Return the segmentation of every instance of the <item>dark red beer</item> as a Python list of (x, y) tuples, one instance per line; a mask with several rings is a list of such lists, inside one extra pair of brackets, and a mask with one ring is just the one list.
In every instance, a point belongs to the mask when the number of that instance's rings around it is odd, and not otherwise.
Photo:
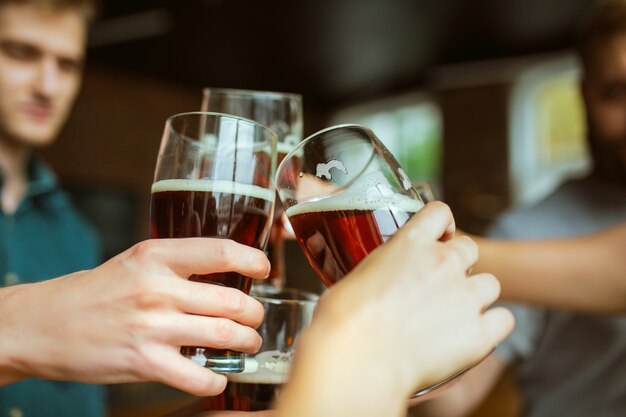
[[(231, 239), (242, 244), (263, 250), (267, 240), (270, 227), (269, 215), (273, 203), (274, 191), (255, 186), (225, 181), (197, 180), (161, 180), (153, 184), (150, 215), (152, 238), (210, 237)], [(252, 283), (252, 279), (233, 272), (202, 275), (191, 275), (190, 280), (236, 288), (248, 294)], [(184, 347), (181, 351), (185, 356), (193, 356), (193, 348)], [(218, 351), (221, 356), (224, 351)]]
[(224, 392), (217, 396), (204, 399), (203, 404), (204, 411), (212, 410), (255, 411), (269, 410), (274, 406), (278, 395), (283, 385), (286, 381), (286, 375), (274, 377), (266, 378), (258, 374), (231, 374), (226, 388)]
[[(269, 225), (268, 213), (270, 213), (274, 192), (260, 187), (229, 182), (195, 180), (164, 180), (153, 184), (151, 206), (151, 233), (154, 238), (214, 237), (231, 239), (239, 243), (260, 249), (264, 247), (267, 240)], [(194, 275), (189, 279), (228, 286), (249, 292), (250, 280), (235, 273), (218, 273), (206, 275)]]
[(299, 242), (307, 258), (326, 286), (330, 287), (348, 273), (372, 251), (387, 240), (424, 205), (418, 200), (412, 200), (407, 197), (397, 196), (388, 201), (371, 202), (356, 204), (342, 197), (325, 199), (317, 202), (301, 203), (288, 209), (287, 214)]

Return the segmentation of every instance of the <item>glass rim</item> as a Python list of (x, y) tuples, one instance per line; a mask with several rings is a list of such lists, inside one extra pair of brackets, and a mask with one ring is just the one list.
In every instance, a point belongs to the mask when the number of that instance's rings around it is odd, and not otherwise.
[(269, 131), (275, 135), (275, 133), (268, 127), (252, 119), (240, 116), (227, 113), (218, 112), (210, 111), (191, 111), (189, 112), (185, 112), (179, 113), (169, 116), (166, 120), (167, 123), (170, 123), (176, 119), (192, 116), (211, 116), (217, 118), (224, 118), (233, 119), (249, 123), (250, 124), (256, 125)]
[[(314, 139), (313, 138), (326, 133), (329, 131), (350, 128), (355, 128), (370, 132), (376, 139), (376, 136), (372, 130), (366, 126), (354, 123), (347, 123), (327, 127), (316, 132), (308, 136), (297, 144), (283, 159), (277, 167), (275, 174), (276, 178), (274, 182), (277, 189), (279, 184), (278, 179), (280, 178), (279, 174), (282, 169), (284, 164), (290, 159), (310, 141)], [(348, 181), (329, 193), (319, 195), (306, 201), (309, 202), (313, 202), (328, 198), (341, 192), (342, 192), (353, 184), (368, 167), (376, 155), (376, 146), (373, 144), (371, 154), (361, 170)], [(299, 201), (296, 205), (301, 204)]]
[(272, 91), (254, 90), (230, 88), (214, 87), (205, 87), (202, 89), (203, 97), (204, 97), (208, 91), (215, 92), (221, 94), (229, 94), (239, 96), (247, 96), (253, 98), (258, 98), (262, 97), (269, 98), (292, 99), (297, 101), (302, 102), (302, 95), (297, 93), (283, 92)]
[[(277, 305), (300, 305), (304, 306), (313, 304), (314, 306), (319, 301), (320, 295), (307, 291), (295, 288), (269, 289), (261, 289), (262, 287), (251, 290), (250, 296), (263, 303)], [(295, 299), (279, 298), (281, 294), (298, 294), (299, 299)], [(265, 293), (255, 293), (259, 291), (263, 292)]]
[[(268, 132), (270, 136), (272, 144), (273, 152), (275, 152), (275, 148), (278, 141), (278, 136), (272, 129), (254, 120), (239, 116), (225, 113), (217, 112), (191, 111), (193, 112), (187, 112), (179, 113), (169, 116), (166, 120), (166, 127), (168, 126), (173, 129), (173, 121), (184, 117), (195, 116), (210, 116), (215, 118), (236, 120), (242, 122), (246, 122), (256, 128), (260, 128)], [(180, 139), (189, 143), (197, 147), (202, 146), (199, 140), (192, 140), (185, 136), (180, 135)], [(176, 129), (175, 131), (179, 133)]]

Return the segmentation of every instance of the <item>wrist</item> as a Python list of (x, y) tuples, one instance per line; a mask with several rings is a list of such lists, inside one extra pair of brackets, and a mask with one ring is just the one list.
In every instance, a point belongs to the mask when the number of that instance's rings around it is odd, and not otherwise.
[[(381, 350), (383, 343), (365, 344), (362, 340), (371, 337), (371, 329), (358, 323), (359, 320), (352, 317), (348, 320), (335, 320), (327, 316), (318, 318), (304, 334), (299, 344), (291, 380), (288, 387), (289, 392), (283, 403), (290, 403), (294, 406), (286, 411), (309, 410), (306, 416), (321, 415), (330, 416), (349, 415), (372, 416), (399, 416), (405, 413), (405, 402), (411, 389), (404, 386), (403, 381), (394, 370), (399, 361), (395, 357), (393, 363), (388, 362), (392, 347)], [(362, 337), (369, 332), (368, 337)]]
[(18, 338), (22, 334), (26, 332), (26, 329), (20, 329), (19, 324), (18, 317), (23, 307), (22, 301), (24, 292), (31, 284), (22, 284), (24, 285), (13, 286), (0, 289), (0, 386), (12, 383), (28, 377), (23, 371), (24, 358), (20, 354), (25, 350), (20, 348)]

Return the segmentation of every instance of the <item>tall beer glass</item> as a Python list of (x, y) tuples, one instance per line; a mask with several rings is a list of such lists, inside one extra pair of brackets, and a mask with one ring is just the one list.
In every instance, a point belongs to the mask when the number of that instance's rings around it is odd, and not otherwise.
[(424, 204), (405, 173), (394, 158), (369, 129), (358, 125), (342, 125), (323, 130), (305, 139), (282, 161), (277, 171), (277, 189), (297, 239), (310, 263), (326, 286), (331, 286), (354, 268), (368, 254), (394, 234), (413, 214), (421, 209)]
[(316, 294), (294, 289), (284, 288), (278, 291), (267, 287), (257, 286), (250, 293), (264, 306), (265, 318), (258, 330), (264, 341), (257, 355), (247, 355), (245, 372), (236, 374), (229, 374), (227, 387), (223, 393), (215, 397), (206, 397), (167, 416), (170, 417), (185, 417), (206, 415), (203, 412), (221, 410), (250, 411), (258, 411), (271, 409), (282, 386), (287, 380), (295, 347), (301, 332), (310, 324), (318, 298)]
[[(212, 111), (230, 114), (250, 119), (270, 128), (277, 136), (277, 164), (302, 140), (303, 121), (301, 96), (296, 94), (233, 89), (205, 88), (203, 92), (202, 111)], [(285, 281), (284, 272), (284, 247), (283, 232), (284, 212), (281, 205), (277, 205), (274, 214), (273, 224), (266, 250), (271, 264), (271, 269), (268, 279), (258, 282), (262, 285), (269, 284), (277, 288), (281, 288)]]
[[(273, 180), (275, 171), (275, 134), (267, 128), (246, 119), (215, 113), (198, 112), (175, 115), (167, 120), (157, 161), (152, 192), (150, 217), (152, 238), (210, 237), (230, 239), (262, 250), (267, 242), (271, 225), (275, 193)], [(244, 357), (242, 353), (201, 347), (182, 347), (182, 354), (217, 372), (227, 373), (244, 371)], [(251, 279), (236, 273), (217, 273), (206, 275), (191, 275), (190, 280), (236, 288), (246, 293), (250, 291)]]

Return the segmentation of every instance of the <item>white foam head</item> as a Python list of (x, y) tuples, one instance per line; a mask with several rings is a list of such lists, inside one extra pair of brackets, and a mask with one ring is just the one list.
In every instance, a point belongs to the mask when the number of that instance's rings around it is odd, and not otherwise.
[(244, 184), (231, 181), (221, 180), (197, 179), (169, 179), (158, 181), (152, 184), (151, 192), (154, 193), (170, 191), (182, 191), (205, 192), (226, 193), (243, 195), (257, 198), (272, 202), (274, 201), (275, 195), (274, 191), (269, 189), (249, 184)]
[(409, 212), (417, 212), (424, 206), (423, 202), (419, 200), (406, 195), (397, 193), (388, 185), (388, 181), (379, 172), (365, 176), (349, 186), (349, 188), (335, 195), (317, 200), (309, 201), (297, 204), (287, 209), (286, 213), (288, 217), (303, 213), (318, 212), (353, 210), (374, 210), (388, 208), (401, 210)]
[(292, 352), (269, 351), (260, 353), (253, 357), (246, 357), (245, 364), (245, 368), (242, 373), (228, 374), (227, 377), (230, 382), (265, 384), (284, 384), (287, 380), (293, 355)]

